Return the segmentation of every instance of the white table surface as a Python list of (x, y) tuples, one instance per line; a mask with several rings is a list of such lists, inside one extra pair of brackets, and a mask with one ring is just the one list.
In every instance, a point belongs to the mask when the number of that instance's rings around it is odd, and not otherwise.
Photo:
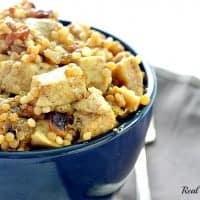
[[(200, 0), (116, 0), (98, 0), (100, 1), (91, 0), (32, 0), (40, 9), (54, 9), (60, 13), (60, 18), (88, 24), (105, 30), (116, 35), (134, 47), (149, 63), (178, 73), (192, 75), (200, 77)], [(0, 8), (3, 8), (14, 3), (19, 2), (19, 0), (0, 0)]]

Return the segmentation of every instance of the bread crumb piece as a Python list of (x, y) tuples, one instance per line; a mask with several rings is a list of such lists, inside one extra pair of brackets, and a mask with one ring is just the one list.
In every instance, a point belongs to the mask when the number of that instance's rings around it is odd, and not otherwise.
[(33, 118), (29, 118), (27, 121), (27, 122), (29, 126), (29, 127), (34, 128), (32, 127), (36, 127), (36, 122)]
[(83, 140), (90, 140), (92, 137), (92, 133), (91, 132), (87, 132), (83, 134)]
[(63, 143), (63, 140), (60, 136), (56, 136), (56, 143), (60, 145), (64, 144)]

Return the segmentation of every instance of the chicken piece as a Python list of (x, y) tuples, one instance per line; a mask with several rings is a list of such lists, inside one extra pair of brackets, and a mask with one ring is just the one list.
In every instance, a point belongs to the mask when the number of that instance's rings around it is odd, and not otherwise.
[(33, 134), (32, 133), (31, 139), (31, 143), (33, 146), (48, 147), (60, 147), (60, 145), (58, 145), (58, 144), (54, 142), (49, 139), (48, 138), (44, 133), (37, 131)]
[(108, 112), (110, 112), (110, 105), (107, 103), (102, 95), (102, 92), (99, 90), (93, 87), (94, 88), (89, 88), (88, 90), (90, 94), (89, 95), (87, 98), (83, 99), (80, 101), (73, 104), (74, 109), (75, 109), (81, 112), (97, 114), (104, 114)]
[(50, 38), (51, 34), (52, 31), (55, 30), (56, 27), (60, 27), (61, 25), (54, 19), (43, 19), (31, 18), (27, 18), (26, 20), (25, 18), (25, 23), (29, 28), (31, 30), (36, 30), (43, 36), (47, 38)]
[(76, 111), (74, 114), (74, 122), (73, 126), (79, 129), (79, 130), (81, 134), (81, 139), (83, 139), (85, 133), (91, 132), (90, 133), (92, 134), (92, 138), (100, 134), (102, 134), (111, 129), (115, 127), (116, 123), (116, 118), (114, 113), (112, 110), (111, 106), (107, 103), (102, 95), (101, 91), (95, 88), (89, 88), (89, 92), (90, 92), (89, 96), (85, 99), (73, 104), (74, 109), (76, 109)]
[[(32, 102), (34, 102), (35, 110), (37, 110), (39, 115), (43, 112), (48, 112), (53, 111), (55, 107), (69, 104), (73, 102), (81, 99), (85, 97), (86, 93), (86, 83), (85, 78), (83, 72), (80, 67), (74, 64), (69, 64), (69, 65), (56, 69), (50, 72), (39, 75), (33, 76), (32, 80), (31, 89), (27, 96), (21, 97), (21, 104)], [(38, 109), (39, 109), (41, 113), (39, 113)]]
[(128, 89), (130, 89), (134, 91), (136, 95), (140, 96), (142, 95), (144, 91), (143, 80), (143, 72), (142, 72), (138, 63), (138, 59), (137, 58), (133, 56), (128, 56), (130, 57), (125, 57), (119, 62), (118, 62), (116, 67), (113, 71), (112, 75), (114, 84), (118, 85), (119, 86), (125, 85)]
[(112, 82), (112, 74), (110, 70), (106, 68), (105, 67), (105, 60), (103, 57), (99, 56), (91, 56), (87, 57), (84, 57), (80, 58), (79, 64), (83, 70), (86, 75), (86, 80), (88, 88), (89, 87), (95, 87), (99, 89), (104, 93)]
[(77, 119), (77, 125), (80, 130), (81, 136), (80, 135), (80, 140), (83, 140), (84, 134), (89, 132), (93, 135), (91, 136), (94, 137), (104, 133), (110, 130), (115, 127), (116, 123), (115, 116), (113, 112), (100, 115), (94, 114), (88, 114), (79, 112), (75, 112), (74, 115), (76, 121)]
[(11, 61), (4, 61), (0, 62), (0, 89), (8, 93), (19, 94), (24, 93), (22, 92), (27, 92), (31, 89), (30, 88), (32, 77), (34, 75), (49, 71), (53, 66), (48, 65), (48, 66), (40, 64), (27, 63), (23, 63), (18, 61), (13, 61), (9, 60)]
[(37, 126), (35, 131), (31, 136), (31, 144), (34, 146), (51, 147), (58, 147), (61, 146), (54, 141), (50, 140), (47, 136), (48, 130), (49, 132), (48, 122), (44, 120), (39, 120), (41, 121), (37, 122)]

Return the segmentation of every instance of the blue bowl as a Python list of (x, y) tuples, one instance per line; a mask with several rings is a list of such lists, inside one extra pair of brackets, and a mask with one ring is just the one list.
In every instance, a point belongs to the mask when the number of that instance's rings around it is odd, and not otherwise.
[[(132, 170), (142, 147), (152, 114), (152, 109), (155, 98), (157, 85), (155, 74), (152, 68), (142, 61), (141, 66), (146, 73), (147, 91), (151, 98), (150, 104), (142, 108), (138, 111), (128, 116), (119, 127), (117, 131), (110, 131), (106, 134), (90, 141), (62, 148), (46, 150), (39, 150), (27, 152), (0, 152), (0, 199), (5, 200), (72, 200), (94, 199), (98, 197), (108, 196), (119, 190)], [(110, 36), (119, 41), (124, 45), (126, 49), (136, 55), (136, 52), (129, 46), (114, 36), (110, 34), (97, 29), (99, 31), (103, 33), (107, 36)], [(70, 22), (61, 21), (65, 26)]]

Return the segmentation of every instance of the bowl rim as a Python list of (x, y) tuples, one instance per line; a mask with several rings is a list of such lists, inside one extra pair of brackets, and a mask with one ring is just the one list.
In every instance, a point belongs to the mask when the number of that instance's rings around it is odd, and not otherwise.
[[(0, 158), (13, 159), (21, 159), (36, 158), (40, 157), (41, 158), (54, 157), (72, 154), (77, 153), (91, 149), (104, 144), (119, 137), (139, 122), (150, 110), (154, 103), (157, 91), (157, 81), (155, 72), (153, 68), (145, 62), (141, 55), (136, 52), (132, 47), (122, 40), (112, 34), (97, 28), (91, 27), (94, 30), (96, 30), (102, 33), (107, 37), (111, 37), (115, 40), (119, 41), (125, 48), (125, 50), (129, 51), (135, 55), (139, 55), (142, 60), (141, 64), (143, 69), (147, 75), (147, 93), (150, 97), (150, 103), (134, 113), (130, 114), (118, 128), (117, 126), (117, 130), (111, 130), (104, 134), (100, 136), (89, 141), (75, 144), (64, 147), (47, 149), (38, 150), (30, 151), (0, 151)], [(58, 20), (65, 26), (71, 23), (70, 21), (62, 20)]]

